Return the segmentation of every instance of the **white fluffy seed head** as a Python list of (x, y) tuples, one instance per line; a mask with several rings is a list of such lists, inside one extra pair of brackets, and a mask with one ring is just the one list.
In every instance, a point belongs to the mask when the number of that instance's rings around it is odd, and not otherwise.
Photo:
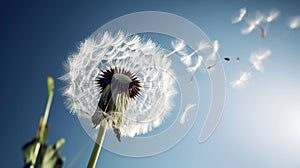
[[(96, 77), (101, 74), (101, 70), (105, 70), (111, 67), (123, 68), (131, 72), (138, 78), (141, 83), (141, 90), (139, 96), (135, 99), (130, 99), (123, 115), (123, 122), (121, 128), (121, 135), (132, 137), (136, 135), (146, 133), (154, 128), (159, 126), (168, 115), (174, 104), (173, 97), (177, 92), (175, 88), (175, 76), (171, 68), (171, 60), (163, 56), (167, 53), (150, 40), (144, 41), (137, 35), (130, 35), (120, 31), (114, 34), (107, 32), (88, 38), (80, 44), (78, 51), (69, 57), (65, 65), (66, 73), (60, 78), (67, 83), (62, 93), (66, 98), (67, 107), (72, 113), (82, 117), (86, 117), (90, 119), (97, 107), (101, 94), (95, 83)], [(122, 78), (122, 76), (116, 75), (115, 77)]]

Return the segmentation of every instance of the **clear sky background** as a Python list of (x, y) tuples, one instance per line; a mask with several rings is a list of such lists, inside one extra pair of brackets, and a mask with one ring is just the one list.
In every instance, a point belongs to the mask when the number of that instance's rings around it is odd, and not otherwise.
[[(198, 136), (206, 114), (199, 111), (198, 119), (189, 133), (181, 142), (171, 149), (165, 152), (154, 156), (141, 158), (133, 158), (117, 155), (106, 150), (102, 150), (98, 163), (98, 167), (126, 167), (135, 168), (166, 167), (179, 168), (184, 167), (197, 168), (201, 167), (210, 168), (237, 167), (250, 168), (254, 167), (261, 168), (300, 168), (300, 66), (300, 46), (300, 28), (290, 31), (286, 24), (288, 18), (293, 16), (300, 15), (300, 2), (291, 0), (269, 1), (265, 0), (237, 1), (218, 1), (214, 0), (202, 1), (98, 1), (26, 1), (4, 0), (0, 4), (0, 29), (1, 41), (0, 54), (1, 92), (0, 97), (1, 107), (1, 155), (2, 167), (20, 167), (24, 164), (20, 147), (34, 136), (39, 123), (39, 119), (43, 113), (47, 97), (46, 78), (49, 74), (55, 78), (56, 85), (55, 94), (50, 116), (48, 121), (50, 126), (49, 137), (49, 144), (53, 143), (62, 136), (67, 140), (60, 154), (67, 158), (64, 167), (85, 167), (91, 152), (93, 143), (82, 128), (76, 116), (71, 115), (65, 108), (61, 94), (61, 88), (65, 85), (57, 79), (64, 74), (63, 63), (71, 52), (75, 51), (80, 41), (87, 37), (105, 23), (120, 16), (134, 12), (151, 10), (169, 12), (183, 17), (191, 21), (202, 29), (211, 40), (218, 40), (220, 44), (219, 55), (224, 56), (241, 57), (241, 64), (234, 63), (225, 65), (226, 76), (228, 81), (226, 102), (223, 117), (218, 127), (211, 138), (203, 144), (198, 144)], [(272, 23), (265, 39), (261, 38), (259, 32), (255, 31), (248, 35), (243, 35), (239, 32), (244, 23), (232, 25), (231, 20), (232, 16), (242, 7), (247, 7), (249, 14), (257, 10), (266, 11), (275, 8), (281, 12), (279, 18)], [(236, 90), (229, 87), (229, 82), (238, 78), (240, 72), (248, 69), (250, 65), (248, 58), (252, 52), (260, 48), (266, 48), (272, 50), (272, 55), (264, 61), (266, 71), (262, 74), (254, 71), (247, 87), (242, 90)]]

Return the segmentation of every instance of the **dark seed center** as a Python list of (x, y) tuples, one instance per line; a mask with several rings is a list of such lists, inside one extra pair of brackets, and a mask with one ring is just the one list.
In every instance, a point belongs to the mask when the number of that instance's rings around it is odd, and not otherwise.
[(139, 79), (134, 75), (134, 74), (127, 70), (119, 68), (110, 68), (104, 71), (100, 71), (102, 72), (96, 79), (96, 84), (99, 89), (100, 87), (100, 90), (101, 94), (108, 84), (109, 85), (111, 86), (111, 91), (113, 94), (124, 93), (127, 97), (135, 99), (134, 98), (139, 94), (141, 87)]

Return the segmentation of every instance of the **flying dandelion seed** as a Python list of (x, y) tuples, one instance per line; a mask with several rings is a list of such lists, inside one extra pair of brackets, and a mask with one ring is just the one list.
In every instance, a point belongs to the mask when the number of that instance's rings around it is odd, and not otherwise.
[(294, 16), (296, 17), (292, 17), (288, 20), (287, 24), (290, 29), (295, 29), (299, 27), (300, 25), (300, 16)]
[(195, 105), (197, 104), (189, 104), (187, 105), (186, 105), (185, 109), (182, 113), (179, 121), (181, 125), (182, 124), (185, 124), (189, 119), (189, 118), (188, 114), (191, 109), (197, 106)]
[(218, 52), (219, 48), (219, 44), (218, 40), (215, 40), (213, 43), (212, 50), (211, 54), (207, 57), (206, 61), (215, 61), (216, 60), (216, 56)]
[(269, 56), (271, 55), (271, 50), (267, 49), (263, 50), (261, 50), (257, 52), (252, 53), (249, 58), (249, 60), (252, 64), (255, 69), (260, 72), (264, 72), (263, 60)]
[(269, 13), (270, 14), (265, 17), (265, 22), (266, 22), (263, 26), (263, 24), (260, 26), (261, 30), (261, 37), (264, 38), (267, 36), (267, 31), (271, 22), (273, 22), (273, 20), (274, 20), (279, 16), (280, 12), (276, 9), (272, 9)]
[(239, 10), (239, 14), (238, 15), (233, 17), (232, 20), (232, 22), (233, 24), (238, 23), (242, 21), (247, 12), (246, 8), (244, 8), (246, 7), (242, 8)]
[(188, 71), (192, 73), (193, 73), (198, 69), (199, 69), (202, 63), (203, 59), (203, 57), (202, 56), (198, 56), (197, 59), (197, 61), (195, 65), (187, 68)]
[(246, 20), (247, 25), (246, 27), (242, 29), (241, 33), (243, 34), (247, 34), (251, 33), (254, 29), (259, 28), (261, 28), (260, 24), (264, 21), (265, 17), (261, 12), (257, 11), (254, 16), (250, 17), (251, 18), (245, 17), (245, 22)]
[(229, 57), (225, 57), (224, 60), (229, 62), (230, 60), (230, 58)]
[(279, 16), (280, 12), (276, 9), (272, 9), (269, 13), (269, 14), (266, 18), (266, 22), (270, 23), (271, 22), (277, 18)]
[(212, 47), (211, 46), (208, 42), (209, 41), (203, 40), (201, 42), (200, 40), (198, 47), (196, 51), (204, 51)]
[[(188, 54), (186, 50), (184, 50), (184, 48), (185, 46), (176, 52), (181, 55), (180, 60), (186, 67), (187, 65), (187, 71), (192, 73), (192, 75), (190, 79), (190, 83), (192, 83), (194, 77), (193, 76), (196, 70), (200, 68), (200, 67), (203, 62), (203, 57), (198, 54), (197, 52), (205, 53), (210, 51), (207, 49), (212, 49), (213, 54), (215, 55), (217, 54), (215, 50), (217, 50), (218, 49), (214, 49), (214, 46), (211, 46), (208, 41), (202, 40), (199, 43), (197, 48), (190, 53)], [(194, 66), (191, 66), (194, 61), (192, 58), (193, 56), (198, 58), (195, 60), (197, 61)], [(216, 41), (215, 47), (216, 48), (218, 48), (218, 42)], [(173, 53), (174, 51), (170, 52)]]
[[(150, 40), (143, 42), (139, 36), (135, 35), (129, 35), (120, 31), (120, 32), (114, 35), (108, 32), (86, 39), (79, 47), (78, 51), (69, 57), (66, 66), (66, 74), (60, 78), (68, 84), (62, 93), (66, 98), (66, 103), (72, 114), (76, 114), (79, 118), (88, 119), (90, 127), (99, 125), (105, 118), (113, 129), (118, 139), (122, 136), (127, 136), (132, 137), (140, 134), (144, 134), (161, 124), (165, 117), (167, 117), (173, 105), (173, 98), (176, 93), (174, 85), (175, 76), (171, 68), (171, 62), (167, 57), (163, 57), (166, 53)], [(181, 48), (183, 43), (178, 43), (177, 49)], [(120, 103), (124, 108), (118, 107)], [(86, 82), (92, 83), (88, 86)]]
[(197, 61), (195, 65), (190, 67), (187, 67), (187, 71), (192, 73), (192, 75), (190, 79), (190, 83), (194, 82), (193, 81), (194, 76), (193, 78), (193, 76), (196, 70), (199, 69), (203, 61), (203, 57), (202, 56), (198, 56), (197, 59)]
[(220, 60), (216, 63), (206, 67), (207, 70), (210, 70), (219, 64), (225, 61), (229, 62), (230, 60), (230, 58), (229, 57), (225, 57), (221, 60)]
[(275, 9), (272, 9), (267, 15), (262, 13), (263, 12), (258, 11), (253, 15), (252, 15), (249, 17), (244, 16), (244, 20), (246, 21), (247, 25), (247, 26), (242, 29), (241, 32), (243, 34), (248, 34), (252, 32), (253, 30), (257, 29), (260, 31), (262, 39), (263, 37), (264, 39), (267, 35), (267, 33), (270, 23), (274, 21), (278, 17), (280, 13), (279, 10)]
[[(267, 58), (267, 57), (271, 55), (271, 50), (267, 49), (262, 49), (264, 50), (261, 50), (254, 52), (250, 54), (249, 61), (250, 61), (252, 65), (246, 72), (242, 72), (238, 80), (237, 80), (230, 82), (231, 87), (234, 88), (240, 89), (244, 88), (251, 76), (251, 72), (253, 68), (254, 69), (260, 72), (264, 72), (263, 60)], [(239, 56), (237, 59), (238, 63), (240, 61)]]
[(184, 65), (189, 66), (192, 64), (192, 57), (194, 53), (188, 54), (186, 54), (182, 52), (180, 53), (182, 56), (180, 59), (180, 60)]
[(230, 84), (231, 87), (234, 88), (241, 89), (245, 87), (247, 83), (251, 76), (251, 73), (249, 72), (242, 72), (238, 80), (232, 81)]
[(186, 52), (182, 50), (182, 47), (178, 52), (182, 57), (180, 58), (181, 62), (187, 66), (190, 66), (192, 63), (192, 58), (194, 55), (198, 56), (197, 52), (199, 51), (203, 52), (208, 49), (211, 48), (210, 44), (206, 41), (200, 41), (198, 45), (198, 48), (194, 50), (194, 51), (189, 54), (185, 53)]
[(186, 45), (185, 44), (183, 40), (175, 40), (177, 41), (172, 41), (172, 45), (174, 49), (173, 51), (163, 56), (168, 57), (172, 55), (177, 52), (179, 52), (184, 49)]

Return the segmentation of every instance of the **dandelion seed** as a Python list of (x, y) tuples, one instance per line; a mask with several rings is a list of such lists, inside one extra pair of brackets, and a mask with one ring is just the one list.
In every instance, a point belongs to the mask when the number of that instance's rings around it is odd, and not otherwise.
[(299, 27), (300, 25), (300, 16), (294, 16), (296, 17), (291, 17), (288, 21), (287, 23), (289, 28), (291, 29), (295, 29)]
[(190, 82), (192, 85), (193, 81), (194, 76), (192, 75), (190, 79)]
[(179, 52), (185, 48), (185, 44), (183, 40), (179, 40), (175, 41), (172, 41), (172, 45), (174, 49), (173, 51), (163, 56), (168, 57), (172, 55), (177, 52)]
[(245, 16), (245, 20), (247, 24), (247, 26), (241, 30), (241, 33), (244, 34), (248, 34), (252, 32), (253, 30), (258, 29), (259, 29), (261, 33), (261, 37), (264, 38), (266, 37), (268, 28), (269, 28), (270, 23), (276, 19), (279, 15), (280, 13), (277, 9), (273, 9), (268, 13), (270, 14), (266, 15), (258, 11), (251, 17), (247, 18)]
[(184, 124), (189, 120), (188, 113), (192, 108), (196, 107), (196, 104), (189, 104), (184, 108), (186, 109), (182, 112), (179, 122), (181, 123), (179, 124)]
[(232, 88), (235, 88), (240, 89), (244, 88), (251, 76), (251, 73), (249, 72), (242, 72), (238, 80), (232, 81), (230, 84)]
[(203, 57), (202, 56), (198, 56), (197, 59), (197, 61), (195, 65), (193, 66), (187, 67), (187, 71), (191, 72), (192, 74), (191, 78), (190, 79), (190, 83), (194, 82), (193, 81), (193, 78), (195, 77), (193, 77), (196, 70), (199, 69), (203, 61)]
[(269, 14), (266, 18), (266, 22), (270, 23), (271, 22), (277, 18), (279, 16), (280, 12), (276, 9), (272, 9), (269, 13)]
[(190, 66), (192, 63), (192, 59), (193, 53), (188, 55), (182, 54), (183, 55), (180, 59), (181, 62), (187, 66)]
[(199, 41), (201, 42), (199, 43), (197, 51), (203, 51), (210, 48), (211, 47), (209, 43), (207, 42), (209, 41), (201, 40), (203, 41)]
[(230, 61), (230, 58), (229, 57), (225, 57), (224, 60), (226, 61)]
[(188, 67), (187, 70), (192, 73), (194, 73), (201, 65), (203, 60), (202, 56), (198, 56), (197, 59), (197, 61), (195, 65), (191, 67)]
[(253, 17), (249, 18), (246, 19), (247, 25), (244, 29), (242, 29), (241, 33), (244, 34), (248, 34), (252, 32), (255, 28), (260, 27), (260, 24), (264, 21), (265, 17), (261, 12), (257, 11)]
[(198, 48), (194, 50), (194, 51), (189, 54), (185, 53), (182, 49), (181, 47), (179, 51), (178, 49), (178, 52), (181, 56), (182, 55), (180, 59), (182, 63), (186, 65), (186, 66), (190, 66), (192, 63), (192, 57), (195, 55), (197, 55), (197, 52), (200, 51), (205, 51), (205, 50), (210, 48), (211, 47), (209, 43), (206, 41), (200, 41), (198, 45)]
[(242, 21), (244, 17), (245, 16), (247, 11), (245, 7), (243, 9), (242, 7), (239, 11), (239, 12), (238, 16), (233, 17), (232, 22), (234, 24)]
[(209, 70), (216, 66), (216, 64), (215, 64), (208, 66), (207, 69)]
[(271, 50), (267, 49), (268, 50), (263, 50), (256, 52), (252, 53), (249, 58), (249, 60), (252, 64), (254, 68), (258, 71), (262, 72), (264, 71), (263, 60), (269, 56), (270, 54), (271, 56)]
[(266, 37), (266, 33), (267, 33), (265, 29), (263, 28), (261, 28), (261, 37), (264, 38)]
[(213, 44), (212, 48), (213, 46), (211, 54), (208, 56), (206, 60), (209, 61), (215, 61), (217, 53), (218, 53), (219, 48), (219, 44), (218, 40), (215, 40), (213, 43)]
[(172, 46), (174, 47), (175, 51), (179, 51), (183, 49), (185, 46), (185, 44), (183, 40), (179, 40), (179, 41), (172, 42)]
[(226, 61), (229, 62), (230, 60), (230, 58), (228, 57), (224, 57), (223, 60), (219, 60), (218, 62), (211, 65), (206, 68), (208, 70), (212, 69), (213, 68), (217, 65), (221, 63), (222, 62)]

